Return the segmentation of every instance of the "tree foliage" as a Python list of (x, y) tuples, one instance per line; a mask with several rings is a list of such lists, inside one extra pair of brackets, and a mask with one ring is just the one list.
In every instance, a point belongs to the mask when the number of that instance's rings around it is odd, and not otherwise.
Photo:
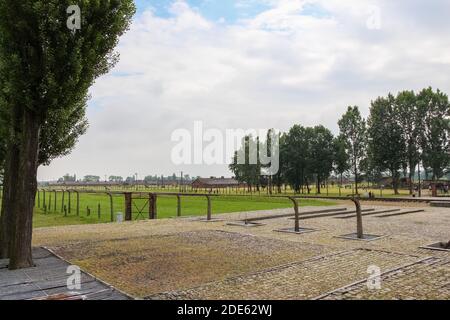
[(384, 171), (389, 170), (393, 181), (394, 193), (398, 194), (399, 181), (400, 177), (400, 171), (406, 159), (406, 145), (403, 133), (403, 129), (400, 122), (396, 107), (396, 98), (390, 93), (386, 98), (380, 97), (373, 101), (371, 106), (370, 113), (368, 120), (368, 146), (370, 157), (370, 163), (380, 171)]
[(438, 89), (435, 93), (431, 87), (423, 90), (417, 95), (417, 101), (421, 123), (420, 144), (422, 151), (422, 158), (425, 167), (431, 169), (433, 180), (441, 178), (450, 164), (450, 130), (449, 126), (450, 110), (449, 97)]
[(2, 208), (2, 220), (0, 232), (0, 256), (11, 256), (10, 269), (32, 266), (31, 251), (31, 226), (34, 198), (37, 186), (36, 173), (39, 165), (48, 164), (56, 157), (67, 154), (74, 146), (78, 138), (86, 129), (85, 109), (89, 88), (99, 76), (106, 73), (119, 58), (114, 51), (120, 37), (128, 28), (135, 10), (133, 0), (108, 0), (96, 1), (82, 0), (76, 1), (81, 10), (81, 29), (74, 31), (68, 29), (66, 22), (68, 18), (67, 10), (74, 2), (67, 0), (5, 0), (0, 2), (0, 80), (2, 89), (0, 93), (3, 112), (10, 120), (8, 124), (7, 151), (10, 166), (5, 167), (5, 177), (9, 176), (15, 179), (4, 179), (8, 182)]
[(345, 142), (345, 146), (346, 152), (349, 158), (349, 166), (351, 171), (355, 178), (355, 189), (357, 195), (358, 193), (358, 182), (360, 171), (360, 164), (366, 155), (367, 144), (366, 127), (366, 121), (363, 119), (357, 106), (349, 106), (346, 113), (341, 118), (338, 123), (340, 130), (340, 135)]

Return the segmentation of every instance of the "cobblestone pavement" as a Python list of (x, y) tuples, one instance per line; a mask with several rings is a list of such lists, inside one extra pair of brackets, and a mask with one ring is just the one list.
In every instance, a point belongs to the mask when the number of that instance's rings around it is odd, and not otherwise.
[(313, 298), (322, 293), (331, 290), (337, 286), (341, 286), (367, 277), (367, 266), (376, 265), (383, 269), (389, 269), (395, 267), (400, 259), (405, 263), (410, 263), (418, 259), (417, 257), (372, 250), (355, 249), (345, 252), (332, 254), (267, 270), (263, 272), (232, 278), (198, 287), (189, 290), (169, 293), (148, 297), (150, 299), (236, 299), (304, 299)]
[[(385, 236), (378, 240), (368, 242), (341, 239), (336, 237), (355, 232), (356, 219), (337, 219), (333, 216), (310, 219), (300, 221), (301, 227), (312, 228), (314, 232), (299, 235), (275, 232), (276, 229), (293, 227), (293, 220), (283, 217), (262, 221), (265, 225), (253, 228), (230, 226), (225, 223), (254, 217), (292, 213), (292, 209), (219, 215), (224, 221), (207, 223), (199, 222), (197, 218), (183, 218), (113, 224), (73, 226), (36, 229), (33, 243), (38, 246), (47, 246), (71, 262), (78, 265), (88, 272), (137, 297), (152, 299), (346, 299), (450, 299), (449, 289), (450, 275), (450, 252), (426, 250), (419, 247), (442, 241), (450, 241), (450, 209), (419, 206), (426, 211), (384, 218), (371, 215), (363, 217), (365, 233)], [(367, 290), (368, 268), (371, 264), (378, 266), (382, 273), (382, 290)], [(386, 210), (393, 206), (368, 205), (364, 203), (364, 208)], [(301, 208), (302, 212), (322, 209), (316, 208)], [(416, 209), (399, 205), (402, 211)], [(347, 207), (343, 203), (335, 208)], [(349, 203), (348, 210), (355, 210)]]
[(450, 259), (431, 258), (424, 261), (388, 273), (381, 277), (381, 290), (370, 290), (365, 283), (362, 283), (339, 290), (321, 298), (331, 300), (370, 299), (400, 299), (404, 300), (415, 299), (437, 299), (444, 300), (450, 298)]

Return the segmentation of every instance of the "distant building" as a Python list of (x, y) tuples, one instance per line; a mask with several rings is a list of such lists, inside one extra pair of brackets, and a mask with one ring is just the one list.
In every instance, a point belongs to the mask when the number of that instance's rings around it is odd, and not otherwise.
[[(378, 186), (381, 187), (381, 186), (386, 187), (393, 187), (393, 178), (391, 177), (382, 177), (378, 182)], [(411, 182), (412, 181), (408, 178), (402, 177), (403, 178), (399, 178), (398, 184), (399, 183), (398, 187), (401, 188), (407, 188), (410, 186)]]
[(242, 183), (233, 178), (227, 178), (223, 177), (219, 178), (212, 177), (210, 178), (198, 178), (194, 181), (193, 181), (191, 185), (193, 189), (215, 189), (224, 188), (241, 187), (246, 185)]

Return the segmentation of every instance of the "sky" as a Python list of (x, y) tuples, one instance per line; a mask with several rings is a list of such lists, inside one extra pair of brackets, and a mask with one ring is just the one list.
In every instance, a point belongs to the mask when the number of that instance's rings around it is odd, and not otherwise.
[(321, 124), (338, 134), (337, 121), (349, 105), (358, 105), (365, 117), (369, 112), (370, 102), (379, 96), (404, 90), (417, 90), (430, 86), (450, 93), (450, 18), (450, 2), (446, 0), (370, 0), (235, 0), (136, 0), (137, 11), (130, 29), (121, 39), (116, 51), (120, 53), (120, 62), (107, 74), (98, 79), (90, 91), (91, 97), (87, 114), (90, 126), (71, 154), (39, 169), (38, 180), (55, 180), (67, 173), (80, 177), (90, 174), (102, 176), (119, 175), (126, 177), (138, 173), (139, 177), (184, 172), (194, 176), (231, 176), (226, 164), (176, 165), (171, 156), (176, 143), (171, 138), (176, 130), (184, 129), (193, 133), (195, 121), (202, 121), (203, 128), (224, 131), (228, 129), (263, 129), (274, 128), (285, 131), (295, 124), (310, 126)]

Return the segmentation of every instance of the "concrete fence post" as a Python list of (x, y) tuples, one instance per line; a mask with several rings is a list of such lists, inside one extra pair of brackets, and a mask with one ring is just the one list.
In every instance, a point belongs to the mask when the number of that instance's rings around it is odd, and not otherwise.
[(128, 193), (124, 193), (125, 201), (125, 221), (132, 221), (132, 193), (126, 192)]

